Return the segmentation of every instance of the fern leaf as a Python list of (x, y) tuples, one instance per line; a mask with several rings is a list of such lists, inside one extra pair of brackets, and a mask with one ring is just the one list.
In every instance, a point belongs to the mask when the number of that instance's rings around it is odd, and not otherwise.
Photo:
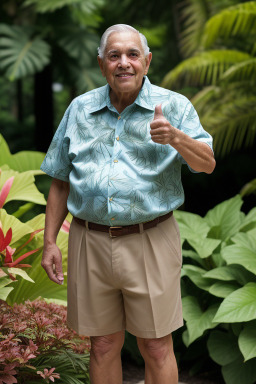
[(253, 78), (255, 83), (256, 81), (256, 58), (252, 58), (249, 60), (247, 60), (243, 62), (235, 64), (228, 69), (222, 76), (222, 79), (228, 81), (235, 81), (242, 80), (240, 81), (249, 80), (253, 80)]
[(256, 98), (255, 94), (250, 96), (243, 96), (235, 100), (230, 98), (229, 102), (224, 102), (216, 104), (215, 107), (210, 109), (201, 119), (203, 126), (213, 135), (215, 152), (222, 156), (228, 153), (233, 149), (240, 149), (242, 146), (247, 147), (251, 146), (255, 142), (256, 132)]
[(211, 17), (206, 23), (203, 37), (202, 44), (205, 48), (209, 48), (219, 37), (223, 40), (227, 40), (231, 37), (239, 36), (240, 37), (248, 37), (248, 35), (256, 35), (256, 1), (248, 1), (250, 2), (241, 3), (234, 6), (228, 8)]
[(213, 50), (200, 53), (198, 55), (185, 60), (176, 67), (165, 76), (162, 83), (162, 86), (170, 89), (173, 87), (177, 89), (181, 88), (185, 85), (196, 86), (203, 85), (216, 84), (218, 80), (223, 73), (234, 64), (250, 59), (250, 55), (249, 54), (234, 50)]

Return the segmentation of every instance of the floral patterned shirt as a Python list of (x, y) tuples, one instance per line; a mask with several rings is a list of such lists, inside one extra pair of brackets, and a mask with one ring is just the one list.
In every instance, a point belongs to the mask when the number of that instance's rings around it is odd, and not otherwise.
[(189, 100), (182, 95), (151, 84), (145, 75), (143, 85), (135, 101), (119, 114), (110, 101), (108, 84), (79, 96), (74, 99), (66, 111), (62, 120), (54, 136), (41, 167), (42, 171), (55, 178), (69, 182), (70, 190), (67, 206), (72, 215), (89, 221), (110, 226), (125, 225), (148, 221), (178, 208), (184, 201), (184, 193), (181, 181), (181, 167), (185, 162), (179, 153), (170, 145), (163, 145), (152, 141), (150, 133), (150, 123), (153, 119), (155, 106), (161, 103), (164, 116), (174, 126), (193, 138), (206, 143), (212, 148), (212, 138), (202, 127), (195, 109)]

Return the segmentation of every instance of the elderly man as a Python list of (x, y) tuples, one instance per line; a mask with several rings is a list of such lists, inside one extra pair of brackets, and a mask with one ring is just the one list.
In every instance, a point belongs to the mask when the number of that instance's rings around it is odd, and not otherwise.
[(78, 97), (69, 106), (52, 141), (41, 168), (53, 178), (46, 209), (45, 241), (42, 265), (52, 281), (61, 284), (63, 277), (60, 251), (56, 244), (56, 236), (69, 210), (73, 216), (69, 236), (68, 273), (68, 324), (80, 334), (91, 336), (90, 376), (92, 384), (122, 384), (121, 350), (124, 342), (125, 329), (137, 337), (138, 346), (145, 361), (145, 384), (178, 384), (178, 371), (173, 349), (171, 332), (183, 325), (180, 289), (180, 273), (182, 261), (179, 230), (172, 212), (184, 202), (184, 195), (180, 177), (181, 163), (186, 163), (192, 171), (211, 173), (215, 166), (211, 143), (211, 136), (203, 130), (196, 112), (190, 102), (183, 96), (165, 89), (152, 85), (146, 76), (152, 59), (145, 37), (132, 27), (120, 24), (108, 28), (101, 38), (98, 60), (101, 71), (108, 84)]

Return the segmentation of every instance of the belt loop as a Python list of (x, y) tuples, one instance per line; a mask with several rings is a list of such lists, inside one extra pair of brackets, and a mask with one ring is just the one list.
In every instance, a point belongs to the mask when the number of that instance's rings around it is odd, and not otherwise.
[(88, 232), (90, 230), (88, 225), (88, 221), (86, 219), (85, 223), (86, 229)]
[(145, 232), (144, 231), (143, 223), (139, 223), (140, 234), (141, 233)]

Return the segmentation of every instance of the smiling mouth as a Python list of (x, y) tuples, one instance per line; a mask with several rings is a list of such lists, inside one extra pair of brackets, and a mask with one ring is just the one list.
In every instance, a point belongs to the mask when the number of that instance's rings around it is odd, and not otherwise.
[(130, 77), (135, 75), (130, 73), (127, 73), (123, 74), (118, 74), (115, 76), (124, 78), (127, 77), (125, 78)]

